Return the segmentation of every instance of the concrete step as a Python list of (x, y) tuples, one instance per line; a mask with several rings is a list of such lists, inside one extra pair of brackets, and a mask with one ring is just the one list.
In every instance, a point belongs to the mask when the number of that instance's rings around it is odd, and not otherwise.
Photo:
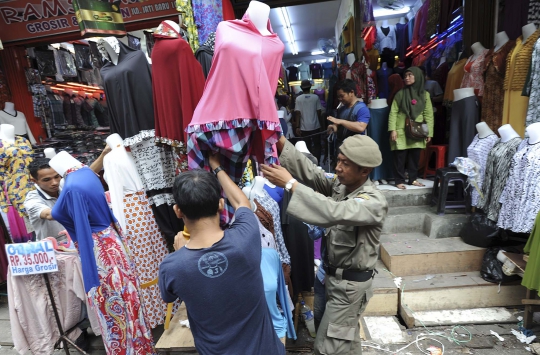
[(403, 277), (401, 288), (399, 292), (400, 301), (399, 312), (406, 323), (414, 324), (414, 320), (406, 322), (409, 317), (414, 316), (414, 312), (444, 310), (466, 309), (496, 307), (508, 307), (521, 305), (521, 300), (525, 297), (526, 289), (518, 283), (501, 285), (490, 283), (482, 279), (478, 270), (474, 272), (446, 273), (442, 274)]
[(379, 185), (378, 187), (385, 197), (390, 207), (419, 206), (429, 205), (431, 201), (431, 196), (433, 181), (421, 180), (427, 186), (422, 188), (418, 187), (412, 187), (405, 190), (400, 190), (391, 185)]
[(378, 272), (375, 276), (372, 284), (373, 292), (373, 296), (370, 300), (363, 314), (367, 316), (393, 316), (398, 314), (398, 290), (390, 274), (382, 269), (386, 268), (382, 261), (379, 259), (375, 267)]
[(509, 310), (503, 307), (464, 309), (425, 311), (419, 311), (413, 312), (404, 307), (406, 314), (403, 318), (408, 328), (427, 326), (460, 325), (466, 325), (473, 324), (477, 325), (484, 324), (516, 324), (520, 321)]
[(429, 206), (407, 206), (403, 207), (394, 207), (390, 208), (382, 230), (382, 234), (411, 233), (422, 233), (431, 238), (441, 238), (454, 237), (458, 236), (463, 224), (467, 222), (470, 217), (460, 211), (447, 210), (447, 212), (444, 216), (440, 216), (435, 213), (436, 208)]
[[(397, 233), (393, 242), (385, 242), (381, 243), (380, 251), (381, 259), (384, 263), (389, 271), (398, 276), (420, 275), (459, 272), (466, 272), (479, 271), (485, 251), (485, 249), (469, 245), (463, 242), (461, 238), (457, 237), (434, 239), (424, 236), (416, 234), (407, 234), (402, 241)], [(411, 236), (417, 239), (410, 240)]]

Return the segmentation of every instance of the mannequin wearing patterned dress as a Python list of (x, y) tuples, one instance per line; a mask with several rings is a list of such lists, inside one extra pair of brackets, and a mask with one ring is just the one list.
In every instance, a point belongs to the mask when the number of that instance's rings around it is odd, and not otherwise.
[(155, 354), (153, 338), (144, 316), (144, 305), (140, 298), (139, 282), (134, 264), (130, 258), (121, 229), (107, 203), (102, 185), (97, 175), (63, 150), (50, 161), (50, 166), (64, 177), (65, 182), (61, 195), (52, 210), (52, 217), (64, 226), (73, 240), (77, 243), (81, 261), (84, 284), (90, 307), (96, 313), (107, 354)]
[[(126, 245), (129, 249), (131, 257), (136, 267), (141, 284), (145, 284), (157, 279), (159, 265), (168, 253), (165, 240), (162, 236), (151, 209), (148, 200), (131, 154), (127, 152), (122, 143), (122, 138), (117, 134), (111, 134), (106, 141), (112, 151), (104, 157), (105, 179), (109, 187), (113, 212), (124, 232)], [(145, 308), (145, 318), (152, 329), (164, 322), (167, 306), (161, 298), (157, 284), (140, 289)]]

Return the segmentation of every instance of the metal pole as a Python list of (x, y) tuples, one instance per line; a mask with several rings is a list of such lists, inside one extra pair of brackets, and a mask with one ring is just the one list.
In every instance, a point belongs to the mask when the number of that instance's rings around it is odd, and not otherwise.
[(66, 355), (70, 355), (68, 347), (68, 343), (70, 344), (77, 350), (83, 354), (88, 355), (86, 352), (79, 347), (70, 339), (66, 336), (63, 330), (56, 306), (48, 275), (49, 274), (45, 273), (43, 275), (47, 289), (49, 297), (50, 298), (55, 317), (56, 321), (60, 334), (60, 341), (62, 341)]

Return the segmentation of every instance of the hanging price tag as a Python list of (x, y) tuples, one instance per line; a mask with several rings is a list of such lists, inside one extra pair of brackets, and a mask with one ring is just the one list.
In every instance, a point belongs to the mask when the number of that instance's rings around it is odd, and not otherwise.
[(33, 242), (29, 243), (9, 244), (5, 245), (6, 252), (8, 257), (8, 261), (12, 276), (49, 273), (58, 271), (58, 267), (55, 252), (52, 243), (46, 240), (45, 241)]

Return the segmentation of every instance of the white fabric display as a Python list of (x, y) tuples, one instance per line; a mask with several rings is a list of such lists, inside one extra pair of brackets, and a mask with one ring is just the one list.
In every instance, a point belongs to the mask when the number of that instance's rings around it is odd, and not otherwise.
[(258, 224), (259, 226), (261, 238), (261, 247), (264, 248), (269, 248), (273, 249), (277, 251), (275, 240), (273, 234), (264, 227), (261, 223), (259, 219), (257, 219)]
[(380, 51), (384, 50), (384, 48), (388, 48), (391, 50), (395, 50), (396, 48), (396, 40), (397, 42), (396, 35), (395, 26), (388, 26), (389, 30), (388, 35), (385, 35), (383, 31), (382, 32), (382, 27), (377, 27), (377, 42), (379, 50)]
[(502, 204), (497, 225), (501, 228), (511, 230), (518, 233), (530, 233), (534, 225), (535, 218), (540, 210), (540, 184), (537, 182), (540, 181), (540, 144), (529, 144), (529, 139), (524, 139), (513, 158), (510, 174), (500, 199), (500, 203)]
[[(484, 178), (486, 163), (489, 153), (493, 147), (499, 140), (498, 136), (494, 134), (489, 135), (483, 138), (479, 138), (478, 133), (474, 138), (472, 142), (467, 149), (467, 157), (472, 160), (480, 166), (480, 170), (479, 174), (477, 178), (477, 184), (481, 192)], [(480, 196), (476, 188), (472, 188), (472, 200), (471, 205), (475, 207), (478, 203)]]
[(17, 111), (15, 116), (11, 115), (3, 110), (0, 110), (0, 124), (9, 124), (14, 126), (16, 135), (27, 135), (29, 140), (31, 144), (35, 145), (36, 141), (29, 127), (24, 113)]
[(104, 168), (104, 178), (108, 185), (113, 213), (124, 231), (126, 230), (126, 220), (124, 210), (124, 196), (130, 193), (134, 193), (143, 189), (143, 184), (138, 174), (134, 160), (131, 154), (122, 147), (114, 149), (105, 156), (103, 164)]

